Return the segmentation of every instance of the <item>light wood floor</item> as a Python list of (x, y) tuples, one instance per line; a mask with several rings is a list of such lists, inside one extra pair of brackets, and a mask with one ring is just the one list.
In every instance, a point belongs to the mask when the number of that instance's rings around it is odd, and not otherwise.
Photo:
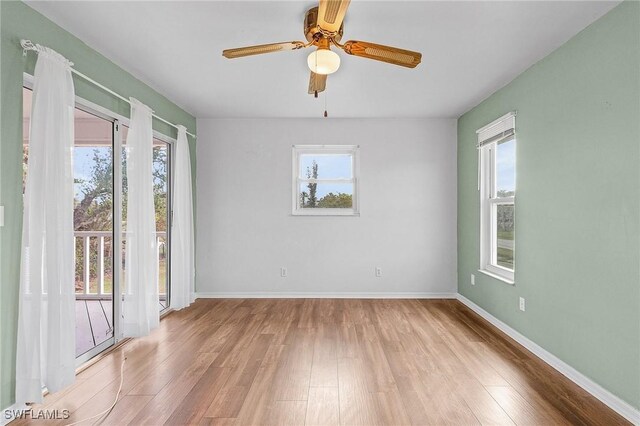
[(612, 425), (627, 424), (621, 417), (481, 319), (456, 300), (416, 300), (238, 299), (234, 300), (198, 300), (191, 308), (168, 315), (151, 336), (134, 340), (107, 355), (78, 375), (77, 382), (65, 391), (47, 396), (43, 408), (71, 410), (71, 418), (58, 423), (65, 424), (97, 414), (112, 403), (119, 385), (122, 355), (127, 356), (122, 396), (112, 413), (99, 424), (114, 424), (309, 425), (403, 425), (407, 424), (434, 425), (510, 424), (529, 425), (582, 424)]

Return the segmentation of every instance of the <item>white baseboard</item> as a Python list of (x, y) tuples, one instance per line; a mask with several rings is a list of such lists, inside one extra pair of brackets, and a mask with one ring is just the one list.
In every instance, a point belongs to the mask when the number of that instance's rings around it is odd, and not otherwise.
[(334, 292), (319, 293), (307, 292), (245, 292), (196, 292), (196, 298), (245, 298), (249, 299), (256, 298), (337, 298), (347, 299), (351, 298), (360, 299), (455, 299), (458, 293), (439, 293), (417, 292)]
[(578, 385), (622, 416), (635, 425), (640, 425), (640, 411), (620, 398), (610, 392), (563, 361), (503, 322), (492, 315), (459, 293), (457, 299), (493, 325), (499, 329), (549, 365)]
[(2, 416), (0, 419), (0, 425), (3, 426), (8, 424), (16, 419), (18, 413), (21, 411), (27, 410), (28, 408), (26, 404), (20, 404), (16, 403), (11, 406), (6, 408), (2, 410)]

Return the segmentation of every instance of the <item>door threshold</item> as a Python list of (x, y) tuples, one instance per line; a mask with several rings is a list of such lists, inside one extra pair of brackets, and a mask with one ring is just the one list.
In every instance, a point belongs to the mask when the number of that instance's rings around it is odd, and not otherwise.
[[(123, 346), (130, 342), (133, 338), (126, 337), (128, 338), (124, 338), (107, 349), (88, 360), (84, 363), (77, 367), (75, 373), (77, 375), (90, 367), (101, 360), (106, 356)], [(166, 308), (160, 315), (160, 320), (162, 320), (167, 316), (176, 311), (170, 308)]]

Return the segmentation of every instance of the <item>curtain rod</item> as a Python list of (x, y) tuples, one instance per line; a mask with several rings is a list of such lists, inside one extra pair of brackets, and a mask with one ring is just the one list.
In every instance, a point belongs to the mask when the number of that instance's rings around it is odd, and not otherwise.
[[(119, 94), (110, 89), (73, 68), (74, 67), (70, 67), (71, 72), (91, 83), (103, 90), (120, 99), (130, 104), (131, 104), (130, 100)], [(33, 51), (38, 52), (36, 45), (30, 40), (21, 39), (20, 43), (24, 51)], [(154, 114), (151, 115), (160, 121), (165, 123), (177, 129), (178, 125), (172, 123)], [(187, 131), (186, 133), (195, 139), (197, 136)]]

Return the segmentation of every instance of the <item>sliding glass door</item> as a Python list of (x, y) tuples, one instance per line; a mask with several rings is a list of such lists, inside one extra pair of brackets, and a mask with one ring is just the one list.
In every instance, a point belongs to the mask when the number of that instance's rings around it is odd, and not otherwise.
[(171, 145), (168, 143), (157, 138), (154, 138), (153, 145), (153, 157), (154, 199), (156, 223), (158, 257), (159, 263), (158, 285), (159, 299), (159, 309), (163, 310), (169, 307), (169, 294), (170, 290), (169, 285), (170, 276), (169, 249), (169, 243), (170, 205), (170, 196), (169, 189), (170, 175)]
[[(75, 110), (74, 176), (74, 212), (75, 270), (76, 354), (78, 363), (82, 363), (117, 342), (120, 337), (120, 302), (124, 284), (126, 212), (127, 202), (136, 202), (127, 198), (126, 163), (126, 145), (127, 127), (107, 111), (99, 111), (86, 105), (78, 104)], [(170, 248), (170, 200), (171, 140), (157, 137), (153, 142), (153, 168), (148, 172), (153, 181), (158, 248), (159, 278), (157, 284), (159, 292), (158, 308), (160, 312), (169, 307)], [(28, 146), (32, 91), (26, 86), (23, 90), (23, 178), (28, 174)]]
[[(114, 131), (115, 121), (106, 116), (76, 107), (74, 114), (74, 212), (75, 274), (74, 283), (76, 298), (75, 308), (76, 320), (76, 355), (79, 361), (88, 359), (105, 348), (113, 344), (115, 340), (114, 316), (114, 280), (117, 268), (114, 267), (114, 161)], [(23, 181), (25, 181), (28, 170), (29, 146), (28, 147), (32, 91), (23, 87)]]
[[(153, 161), (151, 173), (153, 178), (153, 190), (155, 214), (158, 264), (158, 280), (157, 285), (159, 297), (158, 308), (160, 313), (169, 307), (170, 295), (170, 231), (171, 207), (170, 209), (171, 155), (172, 143), (168, 140), (160, 139), (158, 134), (153, 140)], [(121, 126), (122, 144), (122, 168), (123, 172), (122, 187), (122, 221), (123, 243), (122, 256), (123, 274), (126, 267), (124, 255), (124, 250), (126, 243), (124, 236), (126, 229), (126, 203), (131, 202), (128, 198), (128, 189), (126, 175), (126, 163), (127, 155), (126, 138), (129, 130), (127, 126)], [(124, 286), (124, 274), (122, 281)]]
[(114, 198), (114, 148), (113, 144), (114, 122), (110, 120), (76, 108), (75, 118), (74, 171), (75, 195), (74, 206), (75, 258), (76, 320), (76, 356), (88, 358), (114, 342), (114, 216), (113, 212)]

